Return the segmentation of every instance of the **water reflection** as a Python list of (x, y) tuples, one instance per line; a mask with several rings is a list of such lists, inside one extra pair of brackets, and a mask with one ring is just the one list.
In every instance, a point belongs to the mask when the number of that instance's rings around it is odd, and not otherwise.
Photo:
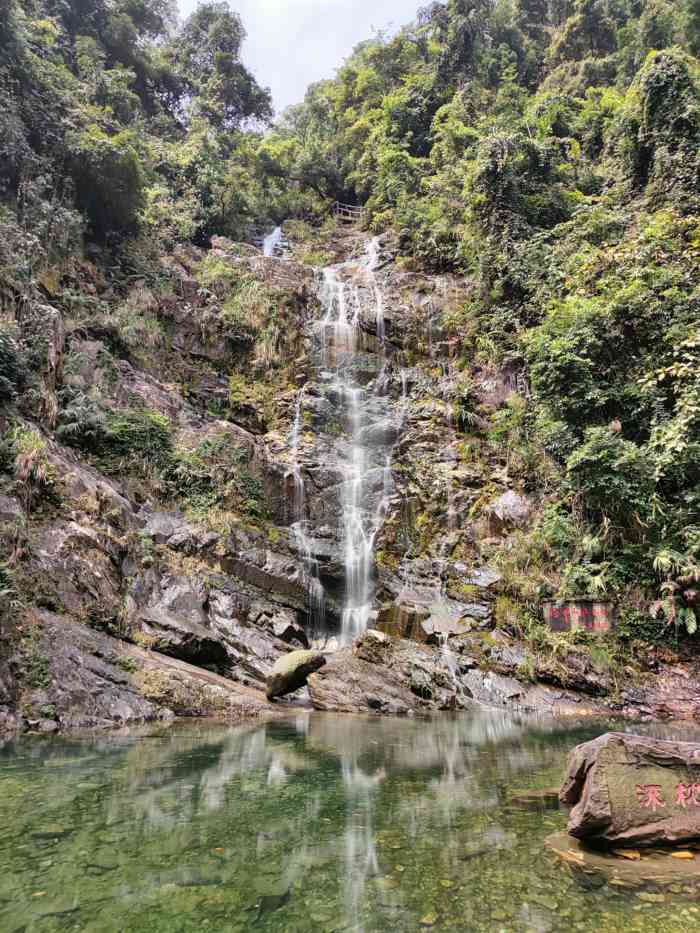
[[(564, 826), (563, 813), (525, 810), (512, 805), (517, 792), (558, 785), (568, 749), (608, 728), (606, 723), (550, 723), (497, 711), (420, 720), (396, 720), (302, 714), (288, 721), (238, 728), (211, 725), (179, 726), (93, 740), (23, 738), (0, 747), (0, 813), (5, 827), (0, 852), (0, 930), (181, 931), (415, 931), (419, 929), (493, 931), (685, 930), (695, 915), (687, 903), (654, 905), (618, 889), (585, 890), (542, 849), (544, 836)], [(699, 739), (698, 730), (657, 727), (647, 730), (668, 737)]]

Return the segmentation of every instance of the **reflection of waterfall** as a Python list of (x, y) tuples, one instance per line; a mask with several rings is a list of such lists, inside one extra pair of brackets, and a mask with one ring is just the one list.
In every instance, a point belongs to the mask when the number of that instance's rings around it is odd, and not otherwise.
[[(365, 257), (360, 264), (347, 263), (324, 269), (320, 295), (324, 314), (317, 327), (321, 342), (321, 378), (329, 382), (342, 407), (341, 421), (347, 433), (344, 442), (336, 445), (344, 478), (340, 491), (345, 577), (345, 597), (342, 618), (341, 640), (347, 644), (367, 628), (373, 605), (375, 542), (387, 512), (393, 483), (390, 468), (390, 453), (397, 431), (399, 418), (383, 392), (388, 382), (384, 319), (384, 300), (375, 272), (378, 263), (379, 243), (376, 238), (367, 244)], [(379, 366), (366, 379), (367, 355), (363, 353), (362, 325), (371, 321), (376, 327), (375, 352)]]
[(361, 933), (363, 927), (361, 912), (365, 897), (365, 889), (368, 878), (375, 876), (379, 871), (374, 835), (373, 819), (374, 797), (379, 786), (387, 774), (383, 768), (374, 775), (366, 774), (357, 764), (354, 756), (347, 755), (342, 757), (342, 773), (346, 796), (347, 816), (345, 830), (345, 894), (346, 916), (350, 930)]
[(263, 241), (263, 253), (265, 257), (275, 257), (277, 253), (281, 251), (283, 237), (282, 228), (278, 226), (265, 237)]
[[(0, 848), (0, 929), (57, 929), (61, 922), (82, 929), (115, 930), (114, 905), (119, 904), (118, 928), (143, 931), (150, 920), (163, 930), (355, 931), (467, 930), (482, 933), (498, 930), (627, 930), (630, 902), (602, 889), (581, 888), (543, 853), (543, 837), (565, 824), (565, 814), (520, 808), (517, 797), (557, 786), (570, 748), (613, 727), (684, 741), (698, 741), (697, 725), (552, 721), (504, 711), (477, 710), (466, 714), (419, 719), (294, 713), (293, 718), (240, 728), (222, 724), (152, 725), (120, 735), (102, 735), (90, 742), (60, 736), (44, 744), (21, 737), (3, 747), (2, 789), (7, 798), (6, 845)], [(639, 930), (689, 929), (685, 912), (677, 913), (669, 890), (665, 904), (652, 908)]]

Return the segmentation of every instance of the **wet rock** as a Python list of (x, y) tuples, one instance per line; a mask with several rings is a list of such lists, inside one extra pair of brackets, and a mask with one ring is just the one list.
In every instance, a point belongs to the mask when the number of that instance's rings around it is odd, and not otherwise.
[[(41, 696), (42, 705), (53, 705), (60, 729), (102, 727), (154, 720), (163, 717), (163, 712), (154, 704), (145, 699), (131, 681), (130, 675), (118, 665), (125, 652), (114, 639), (76, 623), (67, 618), (47, 613), (39, 613), (35, 654), (46, 666), (49, 685)], [(33, 698), (30, 693), (24, 702), (33, 705)]]
[[(700, 881), (696, 858), (681, 859), (674, 857), (678, 850), (672, 848), (647, 850), (611, 849), (590, 846), (565, 832), (559, 832), (545, 838), (545, 846), (587, 887), (598, 887), (607, 881), (618, 890), (628, 889), (663, 888), (676, 895), (683, 893), (696, 900)], [(641, 891), (637, 896), (642, 900), (651, 903), (661, 903), (667, 898), (657, 891)], [(628, 858), (633, 852), (635, 857)]]
[(549, 789), (525, 791), (513, 794), (509, 799), (509, 805), (518, 809), (527, 810), (535, 812), (543, 812), (549, 810), (558, 810), (560, 805), (558, 789), (547, 788)]
[(256, 716), (274, 709), (265, 701), (264, 693), (177, 659), (129, 645), (80, 624), (68, 617), (44, 612), (36, 614), (36, 638), (34, 654), (47, 668), (47, 686), (40, 690), (26, 691), (19, 697), (22, 708), (40, 709), (50, 705), (54, 710), (54, 720), (61, 732), (83, 728), (107, 728), (157, 720), (171, 720), (174, 712), (180, 715), (224, 714), (230, 717)]
[(500, 573), (486, 566), (472, 571), (471, 573), (467, 573), (465, 578), (466, 566), (459, 564), (454, 564), (454, 570), (458, 572), (462, 571), (462, 577), (467, 585), (475, 586), (486, 589), (491, 587), (501, 581), (502, 577)]
[(268, 549), (253, 548), (242, 551), (234, 557), (222, 559), (221, 564), (225, 571), (252, 585), (292, 608), (304, 608), (306, 600), (305, 575), (302, 562), (289, 556), (274, 553)]
[(5, 658), (0, 658), (0, 734), (13, 731), (19, 727), (20, 721), (16, 708), (17, 704), (18, 690), (16, 681), (9, 664)]
[(478, 603), (467, 604), (445, 598), (437, 601), (428, 593), (423, 594), (415, 592), (415, 601), (403, 600), (382, 608), (379, 613), (377, 628), (392, 636), (434, 645), (442, 644), (449, 638), (460, 637), (471, 631), (474, 621), (485, 621), (491, 617), (491, 609), (488, 604)]
[(661, 741), (649, 737), (620, 733), (609, 733), (574, 749), (569, 758), (567, 775), (560, 793), (561, 802), (571, 808), (567, 831), (578, 839), (617, 846), (675, 844), (700, 839), (700, 801), (697, 796), (700, 785), (700, 744)]
[(344, 648), (330, 656), (326, 665), (308, 678), (309, 693), (314, 708), (325, 711), (344, 712), (354, 712), (381, 711), (388, 714), (401, 715), (420, 708), (420, 701), (410, 690), (407, 679), (402, 671), (362, 659), (354, 654), (352, 649)]
[(518, 706), (522, 708), (537, 708), (535, 704), (531, 705), (524, 701), (528, 688), (513, 678), (505, 677), (494, 672), (475, 669), (470, 669), (463, 675), (463, 681), (474, 698), (485, 705), (509, 707)]
[(379, 631), (398, 638), (411, 639), (418, 641), (427, 641), (421, 623), (425, 622), (430, 616), (430, 611), (426, 607), (407, 602), (399, 602), (387, 607), (383, 607), (379, 612), (377, 624)]
[(392, 421), (387, 419), (365, 427), (359, 434), (358, 440), (362, 446), (371, 447), (390, 447), (397, 442), (400, 432), (400, 425)]
[(28, 719), (26, 723), (27, 727), (30, 731), (37, 732), (43, 734), (51, 734), (57, 732), (59, 729), (59, 725), (55, 720), (45, 719), (36, 720)]
[(427, 700), (433, 699), (434, 693), (434, 687), (429, 672), (424, 668), (415, 666), (412, 670), (409, 681), (409, 687), (412, 693), (422, 699)]
[(224, 644), (208, 629), (202, 625), (171, 613), (160, 607), (155, 607), (142, 613), (142, 632), (154, 640), (154, 646), (162, 653), (200, 666), (213, 666), (225, 670), (229, 665), (229, 657)]
[(94, 619), (108, 621), (118, 618), (121, 606), (119, 562), (124, 550), (116, 539), (95, 526), (82, 525), (75, 521), (58, 521), (38, 530), (32, 540), (30, 569), (36, 580), (35, 598), (39, 595), (42, 604)]
[(22, 520), (24, 514), (21, 506), (19, 500), (13, 497), (4, 496), (0, 495), (0, 524), (13, 524)]
[(305, 631), (299, 623), (297, 613), (291, 610), (281, 608), (262, 603), (258, 603), (250, 608), (247, 619), (252, 623), (271, 632), (275, 638), (286, 644), (297, 645), (308, 649), (309, 645), (307, 636)]
[(369, 629), (355, 642), (354, 651), (355, 656), (369, 663), (378, 664), (383, 664), (387, 662), (392, 650), (392, 643), (390, 638), (385, 634), (380, 631)]
[(307, 678), (326, 664), (326, 658), (321, 652), (309, 651), (295, 651), (285, 655), (277, 661), (268, 677), (266, 695), (269, 700), (286, 695), (299, 689), (307, 684)]
[(324, 425), (327, 422), (334, 416), (334, 407), (332, 403), (328, 398), (321, 396), (306, 395), (304, 399), (303, 412), (306, 420), (316, 427)]
[(518, 527), (523, 527), (527, 524), (533, 509), (532, 503), (525, 497), (513, 491), (509, 490), (488, 505), (485, 511), (489, 516), (493, 532), (497, 534), (509, 528)]

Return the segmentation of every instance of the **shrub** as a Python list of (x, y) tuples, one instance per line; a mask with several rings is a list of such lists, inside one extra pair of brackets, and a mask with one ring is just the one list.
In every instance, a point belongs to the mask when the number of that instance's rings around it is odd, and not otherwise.
[(645, 517), (649, 515), (655, 490), (654, 471), (653, 465), (644, 450), (607, 428), (595, 427), (586, 431), (585, 442), (568, 458), (567, 465), (569, 480), (574, 487), (583, 494), (585, 507), (589, 513), (596, 518), (611, 517), (623, 525), (630, 525), (635, 519), (644, 524)]
[(17, 388), (21, 385), (23, 377), (20, 354), (16, 343), (11, 334), (0, 326), (0, 402), (11, 400), (15, 396)]
[(125, 410), (106, 414), (104, 420), (104, 431), (98, 443), (98, 448), (100, 459), (104, 466), (111, 470), (118, 469), (125, 464), (130, 464), (138, 467), (147, 464), (162, 469), (169, 465), (172, 455), (172, 428), (168, 418), (154, 411)]
[(133, 231), (137, 224), (137, 216), (142, 204), (142, 172), (133, 132), (124, 130), (111, 137), (94, 124), (81, 133), (75, 142), (73, 153), (73, 174), (78, 204), (87, 216), (96, 236), (103, 238), (109, 234)]

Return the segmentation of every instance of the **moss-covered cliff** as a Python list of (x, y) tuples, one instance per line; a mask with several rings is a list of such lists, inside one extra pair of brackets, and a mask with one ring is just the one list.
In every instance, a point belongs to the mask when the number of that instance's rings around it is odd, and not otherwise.
[[(316, 639), (335, 648), (348, 592), (347, 482), (358, 437), (368, 456), (359, 490), (371, 515), (370, 624), (426, 642), (365, 643), (354, 655), (342, 649), (311, 684), (315, 703), (397, 711), (481, 701), (576, 708), (576, 690), (603, 708), (655, 715), (695, 715), (700, 703), (676, 661), (694, 667), (700, 569), (698, 444), (700, 409), (697, 12), (692, 4), (585, 2), (545, 4), (452, 0), (425, 8), (411, 27), (362, 45), (332, 81), (322, 83), (265, 134), (246, 120), (269, 118), (269, 102), (238, 61), (243, 26), (223, 4), (206, 4), (177, 32), (163, 6), (99, 6), (82, 22), (76, 8), (8, 2), (0, 34), (3, 113), (0, 219), (0, 609), (0, 704), (7, 722), (54, 727), (122, 722), (177, 713), (270, 711), (258, 690), (280, 654)], [(354, 301), (352, 385), (371, 397), (367, 422), (351, 425), (346, 400), (322, 366), (324, 266)], [(617, 632), (609, 636), (554, 634), (540, 620), (543, 597), (608, 599), (620, 608)], [(282, 255), (263, 257), (258, 236), (285, 218)], [(334, 198), (365, 205), (361, 224), (345, 225), (331, 214)]]

